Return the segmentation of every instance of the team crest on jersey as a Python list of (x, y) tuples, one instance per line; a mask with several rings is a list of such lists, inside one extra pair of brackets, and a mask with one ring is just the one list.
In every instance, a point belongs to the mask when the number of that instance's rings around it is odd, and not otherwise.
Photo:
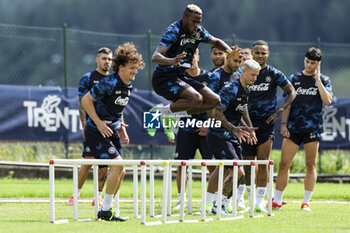
[(268, 76), (265, 78), (266, 82), (271, 82), (271, 80), (272, 80), (270, 76)]
[(185, 86), (186, 84), (186, 83), (182, 81), (178, 84), (181, 86)]
[(194, 36), (195, 39), (197, 40), (201, 40), (201, 36), (200, 32), (197, 32)]
[(114, 154), (116, 151), (114, 147), (110, 147), (108, 150), (109, 155), (110, 154)]

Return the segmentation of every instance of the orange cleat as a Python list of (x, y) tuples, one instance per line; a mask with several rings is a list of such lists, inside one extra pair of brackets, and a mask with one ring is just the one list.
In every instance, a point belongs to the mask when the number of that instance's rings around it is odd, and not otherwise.
[(278, 210), (282, 210), (282, 204), (278, 204), (274, 202), (272, 202), (272, 209)]
[(301, 210), (304, 211), (311, 211), (310, 206), (309, 208), (309, 204), (305, 203), (304, 202), (301, 206)]
[[(98, 199), (99, 205), (100, 206), (102, 206), (102, 202), (103, 202), (102, 198), (100, 198)], [(95, 204), (94, 200), (93, 198), (91, 205), (92, 206), (96, 205)]]
[(73, 206), (73, 196), (71, 196), (71, 197), (67, 203), (67, 206)]

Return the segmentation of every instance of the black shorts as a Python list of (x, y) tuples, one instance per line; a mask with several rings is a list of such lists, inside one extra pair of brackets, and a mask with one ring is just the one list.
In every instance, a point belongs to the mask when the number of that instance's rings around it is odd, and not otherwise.
[(120, 138), (117, 132), (114, 133), (111, 137), (105, 138), (99, 133), (94, 132), (94, 130), (89, 127), (85, 127), (84, 133), (85, 135), (84, 149), (85, 149), (83, 153), (84, 156), (89, 156), (94, 157), (97, 159), (113, 159), (117, 157), (122, 155), (122, 150), (121, 145)]
[[(215, 159), (222, 160), (242, 160), (242, 149), (240, 144), (237, 139), (236, 141), (235, 139), (227, 140), (224, 139), (216, 136), (210, 133), (208, 133), (206, 137), (207, 144), (210, 150), (213, 154), (215, 158)], [(231, 168), (234, 166), (226, 166), (225, 167)]]
[(256, 120), (251, 119), (253, 127), (259, 127), (259, 129), (255, 131), (257, 139), (258, 140), (256, 145), (252, 145), (245, 143), (247, 142), (242, 142), (242, 151), (243, 157), (248, 156), (256, 156), (257, 154), (257, 147), (263, 144), (269, 140), (270, 139), (274, 140), (274, 124), (269, 124), (266, 122), (267, 118), (262, 118), (264, 119)]
[[(86, 151), (85, 147), (86, 147), (85, 143), (85, 139), (83, 139), (83, 150), (82, 157), (85, 158), (85, 156), (86, 156), (84, 152)], [(98, 165), (99, 169), (100, 168), (108, 167), (108, 165)]]
[(202, 159), (213, 159), (213, 155), (210, 151), (207, 144), (205, 136), (200, 136), (196, 134), (191, 133), (184, 130), (179, 129), (177, 136), (176, 147), (175, 159), (178, 160), (185, 160), (194, 159), (197, 148), (200, 152), (201, 153)]
[(180, 95), (186, 88), (193, 87), (197, 91), (199, 91), (205, 87), (205, 85), (191, 78), (185, 77), (183, 68), (182, 70), (167, 72), (160, 72), (154, 71), (152, 79), (152, 85), (155, 92), (166, 99), (174, 102), (180, 99)]
[(320, 137), (321, 137), (319, 133), (291, 133), (290, 131), (290, 137), (288, 138), (296, 144), (300, 146), (302, 142), (304, 144), (311, 142), (318, 141), (320, 141)]

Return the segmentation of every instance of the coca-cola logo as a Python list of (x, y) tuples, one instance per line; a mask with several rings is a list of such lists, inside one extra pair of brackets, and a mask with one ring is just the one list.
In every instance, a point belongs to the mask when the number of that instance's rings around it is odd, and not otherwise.
[(249, 90), (252, 91), (268, 91), (269, 87), (270, 84), (268, 83), (262, 83), (258, 85), (253, 85), (249, 87)]
[(304, 89), (300, 87), (298, 89), (297, 87), (296, 94), (299, 95), (317, 95), (317, 90), (319, 89), (311, 87), (307, 89)]

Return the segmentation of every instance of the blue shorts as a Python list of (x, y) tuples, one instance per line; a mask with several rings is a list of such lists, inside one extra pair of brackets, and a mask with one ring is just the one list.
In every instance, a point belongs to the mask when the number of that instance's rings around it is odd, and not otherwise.
[[(242, 149), (240, 143), (235, 139), (226, 140), (222, 138), (216, 136), (210, 133), (208, 133), (206, 137), (206, 140), (209, 148), (213, 154), (215, 158), (215, 159), (222, 160), (242, 160)], [(233, 168), (233, 166), (224, 166), (229, 168)]]
[(294, 133), (290, 132), (290, 137), (288, 138), (296, 144), (300, 146), (302, 142), (304, 144), (311, 142), (318, 141), (320, 141), (320, 137), (321, 137), (319, 133)]
[(242, 142), (242, 151), (243, 157), (248, 156), (257, 156), (257, 147), (263, 144), (269, 140), (270, 139), (274, 140), (274, 124), (270, 124), (266, 123), (267, 118), (262, 118), (264, 119), (255, 120), (251, 119), (253, 127), (259, 127), (259, 129), (255, 131), (257, 139), (258, 140), (256, 145), (252, 145), (245, 143), (247, 142)]
[(84, 147), (83, 156), (87, 156), (94, 157), (97, 159), (113, 159), (117, 157), (122, 155), (122, 150), (121, 145), (120, 138), (117, 132), (114, 133), (111, 137), (105, 138), (98, 132), (98, 133), (94, 130), (87, 126), (84, 131), (85, 136)]
[(186, 88), (193, 87), (197, 91), (199, 91), (205, 87), (205, 85), (191, 78), (185, 77), (183, 69), (167, 72), (160, 72), (154, 71), (152, 79), (152, 85), (155, 92), (159, 95), (163, 97), (168, 100), (175, 102), (180, 99), (180, 95)]
[(185, 160), (194, 159), (197, 148), (200, 152), (201, 153), (202, 159), (213, 159), (213, 155), (210, 151), (207, 145), (206, 138), (205, 136), (199, 136), (198, 134), (194, 134), (181, 129), (179, 129), (176, 139), (176, 146), (175, 159), (178, 160)]

